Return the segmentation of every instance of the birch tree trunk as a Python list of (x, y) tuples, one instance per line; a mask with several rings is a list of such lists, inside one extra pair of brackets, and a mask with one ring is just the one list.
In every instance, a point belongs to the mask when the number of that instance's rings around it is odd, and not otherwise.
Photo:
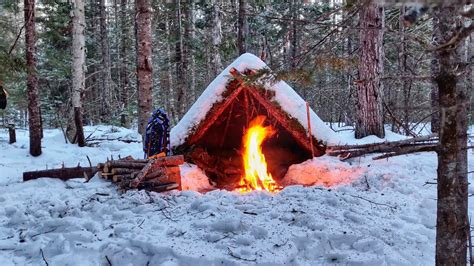
[(239, 51), (239, 55), (243, 54), (247, 52), (247, 44), (248, 28), (248, 24), (246, 14), (247, 5), (246, 0), (239, 0), (238, 13), (238, 33), (237, 44)]
[(36, 41), (35, 24), (35, 0), (24, 0), (25, 35), (26, 60), (27, 70), (27, 84), (28, 106), (29, 139), (30, 145), (30, 154), (33, 156), (37, 156), (41, 155), (41, 134), (42, 136), (38, 87), (36, 63), (37, 63), (35, 45)]
[[(450, 47), (439, 49), (434, 53), (437, 63), (437, 67), (434, 78), (439, 90), (440, 126), (439, 131), (440, 145), (438, 151), (438, 167), (437, 184), (438, 190), (436, 236), (436, 265), (466, 265), (467, 247), (467, 239), (469, 230), (468, 219), (467, 139), (469, 99), (468, 94), (468, 88), (465, 82), (467, 78), (466, 59), (463, 55), (462, 40), (457, 47)], [(440, 33), (436, 42), (441, 45), (447, 43), (457, 32), (462, 26), (462, 21), (458, 15), (463, 5), (446, 2), (441, 3), (435, 13), (436, 24)]]
[(378, 2), (371, 0), (360, 10), (360, 47), (361, 53), (359, 67), (359, 77), (357, 93), (356, 123), (355, 134), (356, 138), (362, 138), (369, 135), (375, 135), (382, 138), (384, 137), (383, 112), (382, 104), (383, 96), (383, 85), (380, 78), (383, 74), (383, 57), (384, 59), (383, 44), (384, 9)]
[[(84, 29), (85, 25), (84, 4), (83, 0), (74, 0), (73, 4), (72, 35), (72, 51), (73, 55), (72, 70), (72, 92), (73, 120), (74, 121), (73, 134), (76, 141), (79, 147), (85, 147), (85, 140), (83, 128), (82, 113), (82, 97), (85, 87), (85, 42)], [(75, 142), (70, 139), (71, 144)]]
[(150, 4), (149, 0), (135, 0), (135, 18), (137, 53), (137, 74), (138, 96), (138, 132), (144, 136), (148, 118), (152, 110), (152, 60), (151, 37), (151, 17)]
[(220, 9), (221, 1), (219, 0), (212, 0), (213, 10), (213, 21), (211, 41), (212, 43), (212, 48), (211, 57), (212, 55), (211, 65), (212, 73), (213, 77), (217, 76), (223, 69), (220, 53), (220, 47), (222, 40), (222, 28), (221, 13)]

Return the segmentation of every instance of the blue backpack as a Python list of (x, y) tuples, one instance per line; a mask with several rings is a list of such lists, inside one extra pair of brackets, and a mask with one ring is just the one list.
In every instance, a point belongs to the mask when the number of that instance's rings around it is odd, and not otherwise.
[(152, 115), (148, 122), (146, 129), (145, 136), (145, 141), (143, 145), (143, 149), (145, 153), (145, 158), (147, 158), (161, 153), (165, 153), (166, 155), (170, 155), (169, 129), (169, 120), (166, 113), (163, 109), (159, 108), (160, 109), (155, 110)]

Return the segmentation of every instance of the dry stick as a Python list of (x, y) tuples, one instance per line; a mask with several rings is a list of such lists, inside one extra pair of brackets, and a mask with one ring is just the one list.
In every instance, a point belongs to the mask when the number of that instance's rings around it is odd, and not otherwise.
[(400, 126), (409, 134), (413, 137), (417, 137), (415, 136), (417, 135), (408, 128), (400, 121), (397, 119), (387, 104), (383, 100), (383, 104), (385, 108), (390, 116), (391, 117), (392, 117), (395, 122), (396, 123)]
[(89, 163), (90, 167), (92, 167), (92, 164), (90, 159), (88, 155), (86, 155), (86, 157)]
[(426, 144), (428, 145), (424, 145), (412, 147), (409, 146), (405, 148), (401, 148), (400, 150), (394, 152), (388, 153), (374, 157), (371, 159), (376, 160), (383, 159), (396, 156), (402, 155), (419, 152), (433, 151), (437, 151), (436, 150), (438, 146), (437, 144)]
[(372, 204), (378, 205), (380, 206), (384, 206), (389, 208), (393, 210), (393, 209), (397, 209), (397, 206), (392, 206), (388, 204), (375, 202), (371, 200), (367, 199), (357, 195), (349, 195), (351, 196), (368, 202)]
[(434, 141), (438, 139), (438, 135), (436, 134), (431, 134), (429, 135), (423, 136), (396, 141), (388, 142), (375, 143), (356, 145), (346, 145), (332, 146), (331, 149), (334, 150), (342, 150), (353, 149), (370, 148), (376, 146), (381, 146), (394, 147), (400, 145), (408, 144), (412, 144), (416, 142), (430, 141)]
[(110, 260), (106, 254), (105, 257), (107, 261), (109, 266), (112, 266), (112, 264)]
[(50, 266), (49, 265), (44, 255), (43, 250), (44, 249), (40, 249), (41, 255), (44, 262), (45, 262), (46, 266)]
[(306, 103), (307, 120), (308, 126), (308, 136), (311, 148), (312, 159), (313, 157), (314, 159), (314, 150), (312, 138), (310, 116), (310, 111), (309, 104), (307, 101)]
[[(11, 54), (13, 50), (17, 44), (20, 37), (24, 28), (25, 28), (26, 24), (26, 22), (25, 22), (20, 29), (18, 35), (17, 35), (13, 44), (10, 48), (8, 52), (8, 55), (12, 55)], [(30, 12), (29, 14), (28, 21), (30, 21), (32, 17), (33, 13), (34, 12)]]

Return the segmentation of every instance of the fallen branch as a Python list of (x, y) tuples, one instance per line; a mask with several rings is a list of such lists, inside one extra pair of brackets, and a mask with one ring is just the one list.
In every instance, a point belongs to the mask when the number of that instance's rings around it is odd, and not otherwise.
[(91, 178), (99, 170), (95, 167), (83, 167), (77, 166), (79, 167), (67, 168), (53, 169), (49, 170), (33, 171), (23, 173), (23, 181), (27, 181), (43, 177), (56, 178), (63, 180), (68, 180), (74, 178), (84, 178), (84, 174)]
[(371, 153), (385, 153), (372, 159), (376, 160), (406, 154), (425, 151), (436, 151), (438, 144), (438, 136), (435, 134), (418, 137), (397, 141), (356, 145), (344, 145), (328, 147), (327, 154), (333, 156), (339, 156), (343, 160), (361, 156)]
[(49, 265), (44, 255), (43, 249), (40, 248), (40, 252), (43, 260), (45, 262), (46, 266), (50, 266)]

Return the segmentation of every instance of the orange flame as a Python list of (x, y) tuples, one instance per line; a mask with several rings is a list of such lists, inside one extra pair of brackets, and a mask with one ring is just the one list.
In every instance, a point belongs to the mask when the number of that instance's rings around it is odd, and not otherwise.
[(245, 172), (245, 176), (242, 177), (239, 183), (240, 188), (237, 190), (242, 193), (246, 193), (256, 189), (260, 191), (265, 190), (271, 192), (278, 192), (281, 188), (273, 179), (271, 174), (267, 170), (267, 165), (264, 154), (263, 154), (261, 145), (265, 139), (272, 136), (276, 131), (270, 126), (266, 127), (262, 126), (265, 120), (265, 116), (258, 116), (253, 120), (251, 121), (247, 130), (243, 138), (244, 151), (243, 158)]

